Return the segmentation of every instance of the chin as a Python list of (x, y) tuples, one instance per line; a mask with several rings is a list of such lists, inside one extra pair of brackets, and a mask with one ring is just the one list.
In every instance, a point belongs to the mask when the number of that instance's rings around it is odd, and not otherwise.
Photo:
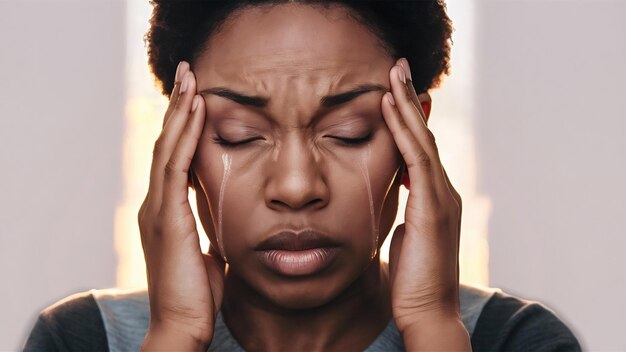
[(328, 278), (324, 278), (320, 280), (316, 280), (284, 283), (265, 288), (263, 295), (274, 305), (281, 308), (291, 310), (304, 310), (317, 309), (330, 303), (340, 295), (345, 290), (349, 283), (342, 282)]
[(306, 292), (282, 292), (269, 298), (274, 306), (287, 310), (294, 311), (302, 311), (318, 309), (333, 301), (337, 294), (327, 294), (323, 295), (315, 294), (316, 292), (308, 291)]
[(359, 280), (371, 263), (371, 261), (367, 261), (367, 256), (364, 256), (360, 266), (355, 259), (348, 267), (343, 266), (336, 267), (332, 270), (323, 274), (299, 277), (282, 277), (273, 275), (269, 277), (262, 275), (256, 276), (253, 282), (249, 282), (250, 286), (274, 306), (285, 310), (302, 311), (321, 308), (332, 303), (345, 294), (349, 295), (350, 289), (355, 282)]

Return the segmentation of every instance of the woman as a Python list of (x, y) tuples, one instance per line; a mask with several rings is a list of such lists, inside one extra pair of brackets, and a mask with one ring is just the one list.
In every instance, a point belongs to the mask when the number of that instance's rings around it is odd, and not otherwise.
[[(427, 90), (437, 85), (441, 74), (447, 73), (451, 27), (443, 3), (435, 1), (238, 1), (174, 2), (156, 1), (148, 40), (151, 67), (170, 101), (161, 135), (155, 143), (149, 190), (138, 215), (148, 275), (148, 291), (112, 295), (100, 290), (74, 296), (43, 312), (26, 345), (26, 350), (64, 345), (71, 349), (150, 350), (208, 350), (334, 351), (361, 350), (580, 350), (570, 331), (545, 307), (498, 292), (461, 286), (458, 281), (458, 250), (462, 200), (449, 181), (438, 155), (435, 139), (427, 126), (431, 103)], [(394, 230), (389, 265), (379, 260), (379, 249), (391, 229), (397, 210), (400, 184), (410, 189), (404, 224)], [(208, 254), (201, 254), (194, 217), (187, 199), (189, 185), (196, 190), (199, 216), (212, 245)]]

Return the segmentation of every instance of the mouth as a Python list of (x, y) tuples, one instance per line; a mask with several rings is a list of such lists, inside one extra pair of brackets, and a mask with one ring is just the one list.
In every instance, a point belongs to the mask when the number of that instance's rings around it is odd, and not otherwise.
[(338, 250), (339, 244), (326, 235), (311, 229), (306, 229), (297, 232), (290, 230), (281, 231), (265, 240), (254, 248), (258, 258), (268, 269), (278, 274), (286, 276), (299, 276), (310, 275), (318, 273), (328, 267), (333, 261), (336, 256)]

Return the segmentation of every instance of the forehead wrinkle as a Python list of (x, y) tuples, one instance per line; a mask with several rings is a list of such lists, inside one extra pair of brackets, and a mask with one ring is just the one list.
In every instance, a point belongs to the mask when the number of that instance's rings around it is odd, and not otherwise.
[[(318, 99), (325, 95), (329, 95), (334, 92), (337, 93), (340, 86), (356, 73), (349, 71), (350, 64), (341, 63), (341, 64), (328, 65), (321, 67), (317, 65), (296, 66), (290, 65), (282, 67), (273, 65), (265, 65), (258, 67), (243, 69), (240, 73), (240, 78), (256, 89), (254, 94), (265, 95), (271, 98), (271, 94), (272, 86), (281, 86), (286, 88), (291, 82), (297, 82), (299, 78), (305, 79), (304, 87), (320, 86), (316, 82), (329, 83), (324, 85), (317, 96)], [(278, 83), (274, 84), (278, 78)], [(288, 84), (283, 84), (286, 80)]]
[[(302, 75), (302, 70), (297, 74), (291, 74), (287, 73), (283, 74), (278, 78), (275, 72), (269, 77), (259, 78), (246, 77), (245, 81), (250, 83), (257, 90), (254, 94), (264, 95), (270, 98), (270, 102), (267, 107), (267, 111), (273, 117), (273, 120), (280, 120), (290, 125), (297, 126), (304, 125), (319, 112), (319, 108), (318, 103), (322, 97), (338, 91), (337, 90), (346, 80), (346, 72), (338, 73), (328, 77), (324, 77), (320, 75)], [(308, 72), (322, 71), (320, 69), (313, 69)]]
[[(309, 51), (304, 53), (300, 51), (297, 55), (290, 50), (282, 49), (281, 54), (243, 55), (239, 54), (227, 61), (219, 60), (211, 60), (205, 77), (220, 78), (209, 86), (222, 85), (249, 95), (263, 96), (269, 98), (269, 104), (264, 108), (250, 108), (263, 115), (274, 124), (289, 124), (293, 126), (311, 125), (308, 122), (325, 112), (318, 107), (321, 97), (340, 93), (361, 84), (379, 81), (383, 84), (379, 60), (373, 60), (369, 57), (343, 57), (331, 58)], [(384, 71), (385, 79), (388, 74)]]
[[(254, 56), (244, 57), (240, 59), (242, 69), (248, 71), (253, 74), (257, 74), (274, 73), (277, 69), (288, 73), (313, 72), (317, 71), (334, 70), (348, 65), (345, 58), (340, 58), (330, 59), (327, 57), (321, 57), (313, 56), (304, 58), (300, 48), (300, 52), (291, 52), (279, 54), (271, 54), (263, 55), (255, 54)], [(250, 65), (250, 62), (254, 62), (254, 65)]]

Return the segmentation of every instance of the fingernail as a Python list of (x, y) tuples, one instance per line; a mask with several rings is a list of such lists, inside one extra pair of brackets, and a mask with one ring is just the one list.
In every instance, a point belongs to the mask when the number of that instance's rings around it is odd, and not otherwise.
[(193, 99), (192, 106), (192, 112), (195, 112), (198, 106), (199, 102), (199, 96), (197, 95), (195, 95)]
[(182, 82), (180, 90), (180, 94), (186, 93), (185, 92), (186, 90), (188, 85), (188, 81), (187, 76), (189, 75), (184, 75), (182, 78)]
[(398, 66), (398, 75), (401, 81), (406, 84), (406, 78), (403, 67), (402, 66)]
[(385, 94), (388, 100), (391, 104), (395, 106), (396, 104), (391, 92), (389, 92), (385, 93)]
[(175, 81), (174, 83), (178, 82), (180, 78), (180, 73), (182, 62), (181, 60), (178, 65), (176, 71), (175, 77)]
[(412, 78), (409, 64), (407, 59), (406, 58), (402, 58), (401, 61), (401, 65), (404, 70), (404, 72), (406, 76), (410, 80), (412, 80)]

